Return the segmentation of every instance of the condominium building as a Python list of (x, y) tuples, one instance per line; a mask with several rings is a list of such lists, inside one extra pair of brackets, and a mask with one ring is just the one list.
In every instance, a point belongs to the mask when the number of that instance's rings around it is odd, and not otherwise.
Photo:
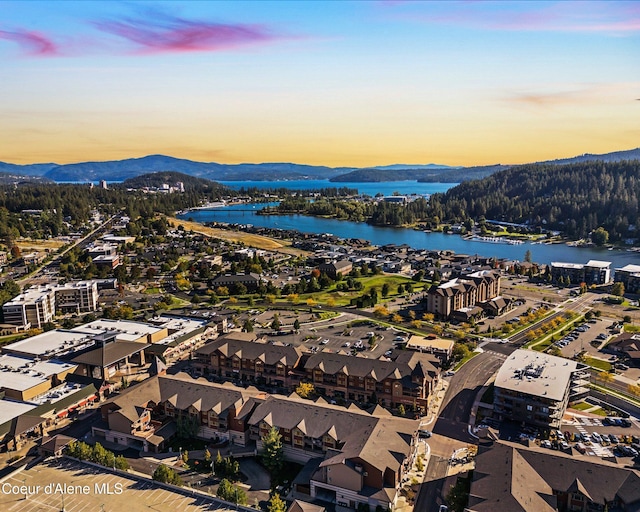
[(3, 315), (5, 323), (20, 326), (24, 328), (42, 328), (47, 322), (51, 322), (55, 315), (55, 291), (51, 288), (34, 288), (28, 290), (12, 299), (3, 305)]
[(8, 324), (38, 328), (42, 328), (45, 323), (52, 321), (57, 311), (81, 313), (96, 311), (98, 303), (98, 290), (97, 281), (82, 281), (66, 284), (32, 288), (17, 296), (3, 305), (4, 322)]
[(499, 420), (511, 420), (528, 424), (532, 426), (547, 428), (559, 428), (563, 416), (569, 402), (582, 398), (588, 394), (589, 371), (587, 366), (574, 361), (534, 351), (521, 349), (514, 352), (506, 359), (499, 371), (495, 381), (494, 404), (494, 413)]
[(465, 309), (476, 307), (481, 311), (480, 305), (493, 299), (500, 295), (500, 275), (497, 271), (481, 270), (448, 281), (439, 285), (434, 285), (428, 290), (426, 300), (426, 310), (440, 318), (448, 318), (457, 311), (466, 313)]
[(640, 293), (640, 265), (629, 264), (623, 267), (615, 269), (615, 281), (623, 283), (626, 293)]
[(595, 260), (589, 260), (586, 264), (557, 262), (552, 262), (550, 266), (551, 277), (553, 282), (557, 282), (562, 279), (568, 284), (572, 284), (576, 285), (584, 282), (588, 285), (597, 285), (606, 284), (611, 281), (611, 262)]

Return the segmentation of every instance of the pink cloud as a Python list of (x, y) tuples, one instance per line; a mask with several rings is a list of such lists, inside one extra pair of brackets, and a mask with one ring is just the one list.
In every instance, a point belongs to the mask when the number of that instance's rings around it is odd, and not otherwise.
[(136, 50), (147, 53), (218, 51), (254, 44), (268, 43), (281, 38), (260, 26), (241, 24), (225, 24), (188, 20), (181, 18), (153, 13), (153, 19), (133, 18), (124, 18), (118, 21), (107, 21), (94, 23), (96, 27), (105, 32), (120, 37), (133, 44)]
[(57, 45), (49, 38), (37, 32), (21, 30), (11, 31), (0, 30), (0, 39), (11, 41), (19, 45), (25, 54), (35, 56), (55, 56), (59, 55), (59, 50)]

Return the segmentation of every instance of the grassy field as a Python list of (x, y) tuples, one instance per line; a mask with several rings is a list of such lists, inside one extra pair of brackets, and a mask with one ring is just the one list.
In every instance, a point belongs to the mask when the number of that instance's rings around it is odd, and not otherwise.
[(51, 252), (55, 252), (61, 247), (67, 244), (69, 242), (65, 242), (55, 239), (43, 240), (21, 239), (14, 242), (20, 249), (22, 253), (35, 252), (45, 252), (47, 249)]
[(281, 252), (294, 255), (307, 254), (303, 251), (289, 247), (289, 243), (260, 235), (204, 226), (200, 223), (169, 217), (167, 219), (170, 225), (174, 227), (182, 225), (185, 230), (189, 230), (219, 239), (238, 243), (242, 243), (248, 246), (266, 250)]
[(584, 363), (589, 365), (600, 370), (607, 372), (611, 370), (611, 365), (608, 361), (604, 361), (600, 359), (588, 356), (584, 356)]
[[(345, 306), (349, 305), (351, 299), (362, 295), (369, 292), (373, 288), (377, 288), (379, 295), (379, 303), (383, 303), (400, 296), (397, 292), (398, 285), (410, 283), (414, 284), (414, 291), (418, 290), (417, 284), (409, 278), (396, 275), (380, 275), (358, 278), (358, 281), (363, 282), (363, 289), (358, 291), (337, 291), (334, 285), (325, 291), (300, 295), (299, 300), (303, 303), (308, 299), (312, 299), (318, 304), (341, 306)], [(387, 298), (381, 297), (381, 291), (382, 287), (386, 282), (389, 286), (390, 292)]]
[(578, 402), (580, 403), (573, 404), (570, 408), (575, 410), (582, 411), (590, 409), (594, 406), (590, 404), (585, 402)]

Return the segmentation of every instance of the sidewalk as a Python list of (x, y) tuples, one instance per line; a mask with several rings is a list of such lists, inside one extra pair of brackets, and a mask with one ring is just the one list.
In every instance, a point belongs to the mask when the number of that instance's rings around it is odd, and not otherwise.
[[(428, 439), (418, 438), (415, 452), (412, 460), (410, 469), (404, 474), (399, 497), (393, 511), (400, 512), (413, 512), (415, 500), (419, 491), (419, 487), (423, 484), (431, 453)], [(434, 423), (439, 413), (449, 382), (441, 378), (438, 385), (429, 398), (428, 410), (426, 416), (421, 419), (419, 428), (423, 428)], [(418, 469), (418, 462), (419, 457), (422, 461), (422, 470)], [(413, 499), (407, 499), (406, 493), (410, 495), (413, 494)], [(418, 483), (416, 484), (411, 484), (412, 481)]]

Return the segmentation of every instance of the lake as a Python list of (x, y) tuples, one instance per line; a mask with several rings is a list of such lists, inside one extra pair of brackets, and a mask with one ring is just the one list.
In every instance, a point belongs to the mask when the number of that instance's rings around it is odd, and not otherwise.
[[(410, 229), (373, 226), (369, 224), (299, 215), (290, 215), (266, 216), (256, 215), (257, 211), (266, 205), (239, 204), (226, 207), (190, 211), (179, 215), (181, 219), (192, 219), (197, 222), (221, 222), (233, 224), (250, 224), (256, 226), (300, 231), (310, 233), (330, 233), (342, 238), (358, 238), (368, 240), (374, 245), (397, 244), (406, 244), (419, 249), (442, 250), (451, 250), (457, 253), (520, 260), (524, 260), (526, 250), (531, 251), (533, 261), (547, 265), (553, 261), (584, 263), (591, 259), (612, 262), (612, 268), (619, 267), (629, 264), (640, 264), (640, 253), (621, 250), (573, 247), (562, 244), (548, 245), (528, 242), (518, 245), (467, 240), (457, 235), (449, 235), (441, 233), (427, 233)], [(407, 184), (412, 182), (395, 182), (391, 184), (349, 184), (354, 188), (380, 191), (385, 194), (394, 187), (401, 193), (407, 193), (410, 189), (398, 186), (401, 185), (417, 187), (414, 181), (412, 186)], [(288, 186), (294, 182), (277, 182), (277, 186)], [(447, 184), (417, 184), (421, 185), (438, 185), (442, 186)], [(418, 193), (434, 193), (422, 190)], [(266, 182), (246, 182), (254, 184)]]
[(420, 183), (416, 181), (406, 181), (371, 183), (333, 183), (328, 180), (293, 180), (291, 181), (218, 181), (222, 184), (235, 190), (243, 188), (275, 189), (280, 188), (284, 188), (296, 190), (308, 190), (326, 188), (340, 188), (344, 187), (357, 189), (359, 193), (374, 196), (378, 193), (389, 196), (396, 192), (403, 194), (432, 194), (440, 192), (445, 192), (458, 183)]

